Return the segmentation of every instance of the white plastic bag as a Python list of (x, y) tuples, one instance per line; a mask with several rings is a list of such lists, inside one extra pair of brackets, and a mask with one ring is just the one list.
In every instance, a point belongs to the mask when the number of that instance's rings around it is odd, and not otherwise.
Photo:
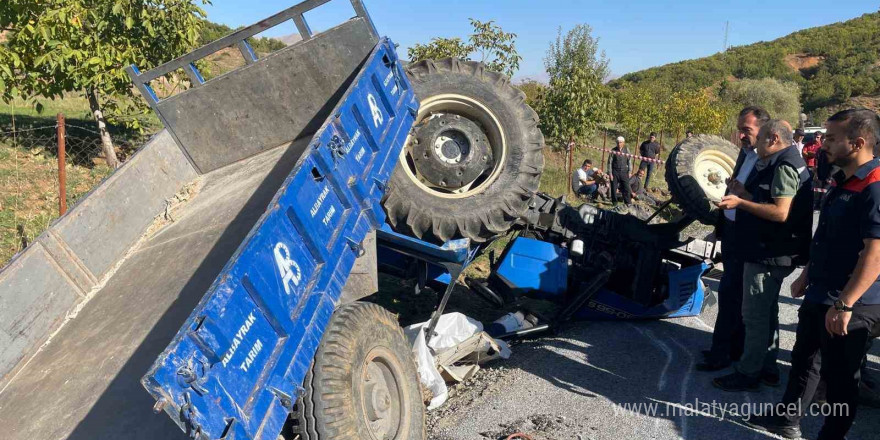
[[(445, 349), (452, 348), (476, 334), (483, 331), (483, 324), (458, 312), (441, 315), (435, 330), (436, 335), (433, 337), (428, 345), (436, 351), (441, 351)], [(415, 326), (427, 326), (427, 323), (422, 323)]]
[[(448, 398), (448, 388), (436, 364), (436, 360), (426, 341), (425, 334), (428, 322), (424, 322), (404, 328), (405, 334), (413, 348), (413, 353), (417, 361), (420, 381), (434, 396), (427, 409), (432, 410), (442, 405)], [(458, 345), (475, 335), (483, 331), (483, 324), (460, 313), (449, 313), (441, 316), (435, 329), (435, 334), (430, 342), (430, 347), (438, 353)], [(499, 345), (501, 357), (507, 359), (510, 355), (510, 348), (501, 341), (494, 341)]]
[(428, 406), (428, 410), (432, 410), (442, 405), (448, 398), (448, 389), (445, 382), (436, 366), (435, 360), (425, 341), (425, 324), (411, 326), (406, 328), (405, 333), (413, 349), (412, 350), (417, 362), (417, 367), (421, 383), (431, 392), (433, 397)]

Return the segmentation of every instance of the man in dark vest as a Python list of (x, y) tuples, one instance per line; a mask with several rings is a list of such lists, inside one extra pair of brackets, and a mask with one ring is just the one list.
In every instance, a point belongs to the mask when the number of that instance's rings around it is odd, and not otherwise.
[[(715, 234), (720, 238), (723, 264), (724, 269), (718, 289), (718, 312), (713, 333), (711, 348), (703, 352), (704, 360), (696, 365), (697, 371), (716, 371), (726, 368), (742, 356), (745, 336), (742, 318), (743, 278), (743, 260), (739, 257), (736, 246), (736, 229), (737, 209), (724, 210)], [(744, 107), (737, 120), (737, 126), (741, 147), (728, 187), (728, 194), (744, 194), (743, 186), (758, 160), (755, 148), (758, 133), (762, 125), (771, 119), (768, 112), (761, 107)]]
[(751, 426), (767, 430), (787, 438), (800, 438), (799, 422), (815, 395), (821, 377), (827, 384), (826, 399), (832, 414), (826, 417), (818, 439), (844, 439), (856, 416), (861, 370), (871, 339), (880, 335), (880, 160), (874, 159), (872, 150), (880, 145), (880, 117), (868, 109), (850, 109), (835, 114), (826, 123), (826, 140), (819, 152), (840, 169), (833, 177), (832, 187), (822, 201), (819, 223), (812, 243), (809, 265), (791, 285), (793, 298), (804, 297), (799, 316), (787, 388), (776, 413), (745, 421)]
[(774, 385), (780, 384), (777, 360), (779, 348), (778, 333), (778, 297), (783, 281), (798, 266), (807, 262), (812, 231), (812, 178), (802, 157), (793, 143), (791, 127), (784, 120), (770, 120), (760, 128), (756, 149), (759, 159), (744, 185), (744, 192), (725, 196), (719, 204), (722, 209), (737, 208), (737, 243), (743, 262), (743, 321), (745, 329), (744, 351), (734, 373), (716, 378), (712, 384), (726, 391), (744, 391), (757, 390), (762, 382)]
[(631, 205), (632, 195), (629, 185), (631, 162), (630, 152), (626, 146), (624, 138), (621, 136), (617, 138), (617, 144), (609, 158), (608, 166), (611, 176), (611, 198), (614, 205), (618, 204), (617, 191), (619, 189), (623, 197), (623, 201), (627, 207)]

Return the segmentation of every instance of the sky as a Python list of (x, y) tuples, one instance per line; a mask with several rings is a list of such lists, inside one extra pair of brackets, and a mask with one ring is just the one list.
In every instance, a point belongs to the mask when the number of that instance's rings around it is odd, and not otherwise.
[[(416, 43), (425, 43), (436, 37), (467, 37), (472, 30), (468, 19), (493, 20), (506, 31), (517, 33), (516, 47), (523, 59), (515, 79), (532, 78), (542, 80), (546, 79), (543, 59), (550, 43), (555, 40), (559, 27), (564, 32), (581, 23), (589, 24), (609, 59), (612, 77), (668, 63), (711, 55), (723, 50), (725, 26), (729, 21), (728, 45), (735, 46), (776, 39), (798, 30), (851, 19), (880, 9), (879, 0), (784, 0), (739, 2), (683, 0), (675, 1), (651, 0), (586, 1), (572, 0), (440, 0), (363, 0), (380, 33), (400, 45), (400, 54), (405, 57), (407, 48)], [(213, 0), (213, 4), (204, 7), (210, 20), (234, 27), (248, 25), (296, 4), (297, 0)], [(349, 0), (333, 0), (306, 15), (306, 20), (314, 32), (329, 28), (355, 15)], [(262, 36), (280, 36), (297, 32), (292, 23), (286, 23), (265, 32)]]

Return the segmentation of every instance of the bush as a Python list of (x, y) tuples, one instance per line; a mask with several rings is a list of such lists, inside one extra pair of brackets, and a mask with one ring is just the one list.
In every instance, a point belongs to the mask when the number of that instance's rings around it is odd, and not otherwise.
[(739, 108), (754, 105), (760, 106), (768, 110), (773, 118), (784, 119), (796, 127), (799, 120), (801, 109), (799, 98), (801, 94), (800, 86), (793, 82), (784, 82), (770, 78), (755, 80), (749, 79), (726, 83), (719, 94), (722, 101), (734, 107)]

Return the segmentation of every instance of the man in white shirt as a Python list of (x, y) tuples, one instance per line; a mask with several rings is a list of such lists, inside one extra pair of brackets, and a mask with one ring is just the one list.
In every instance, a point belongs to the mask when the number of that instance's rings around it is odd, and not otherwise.
[(804, 145), (803, 141), (805, 137), (805, 133), (803, 129), (797, 128), (799, 129), (794, 130), (793, 137), (794, 141), (794, 145), (796, 145), (799, 151), (802, 155), (803, 151)]
[(589, 196), (595, 197), (598, 186), (593, 177), (595, 173), (590, 159), (586, 159), (580, 168), (576, 169), (572, 176), (572, 189), (577, 196), (591, 197)]

